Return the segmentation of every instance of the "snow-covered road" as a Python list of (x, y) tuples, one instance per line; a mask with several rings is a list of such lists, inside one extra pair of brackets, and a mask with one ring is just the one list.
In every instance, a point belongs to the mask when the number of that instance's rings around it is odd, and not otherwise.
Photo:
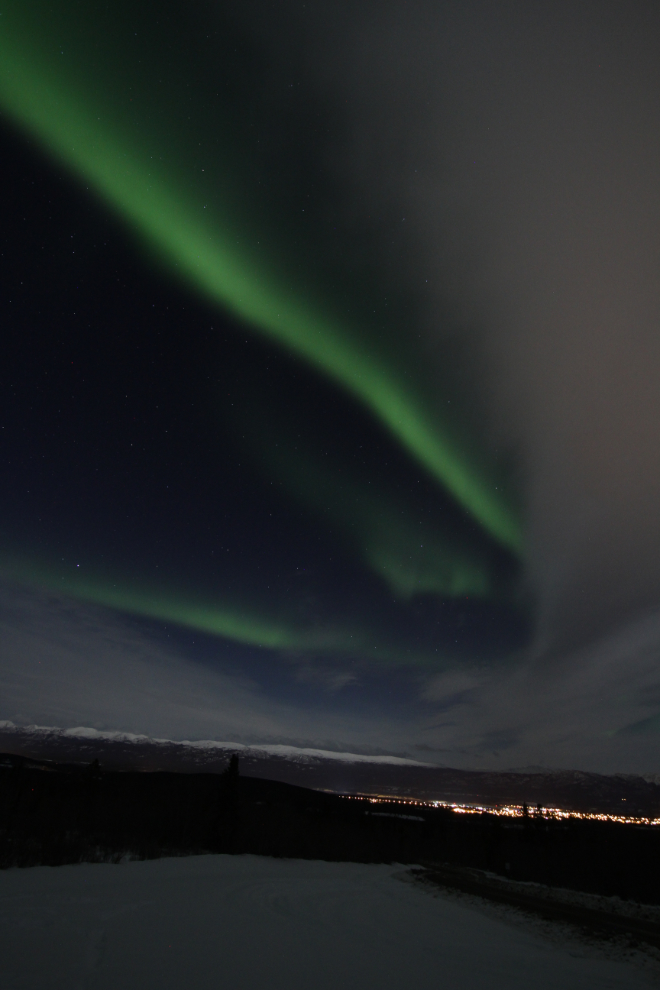
[(450, 897), (437, 897), (399, 879), (404, 868), (252, 857), (204, 856), (110, 865), (83, 865), (3, 871), (0, 875), (0, 987), (4, 990), (227, 990), (399, 990), (479, 990), (492, 989), (583, 990), (648, 987), (650, 977), (628, 963), (604, 958), (571, 943), (563, 947), (519, 926)]

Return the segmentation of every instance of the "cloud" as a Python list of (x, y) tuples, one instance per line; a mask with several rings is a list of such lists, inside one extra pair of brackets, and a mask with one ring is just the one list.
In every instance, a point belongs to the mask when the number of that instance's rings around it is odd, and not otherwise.
[(527, 655), (500, 673), (490, 670), (430, 679), (422, 689), (425, 700), (440, 702), (439, 718), (429, 723), (424, 735), (424, 745), (454, 765), (499, 768), (534, 764), (560, 768), (577, 768), (599, 772), (654, 772), (658, 765), (658, 735), (660, 728), (660, 614), (653, 613), (621, 627), (582, 648), (567, 653), (550, 664), (544, 659), (530, 660)]
[(297, 682), (323, 688), (327, 691), (334, 693), (340, 692), (348, 686), (356, 683), (358, 679), (356, 671), (343, 668), (338, 669), (324, 662), (299, 656), (288, 655), (283, 658), (289, 661), (292, 667), (293, 677)]
[(111, 611), (46, 592), (4, 582), (0, 587), (0, 718), (21, 725), (51, 725), (66, 730), (140, 734), (156, 738), (230, 741), (251, 745), (279, 745), (359, 753), (427, 754), (431, 760), (458, 767), (503, 769), (530, 764), (608, 772), (656, 772), (660, 719), (660, 615), (652, 614), (563, 657), (552, 665), (523, 656), (499, 670), (481, 664), (420, 679), (418, 703), (393, 714), (374, 701), (368, 713), (348, 710), (341, 690), (351, 683), (328, 668), (313, 674), (310, 664), (292, 668), (294, 678), (322, 694), (324, 703), (285, 701), (256, 672), (240, 674), (188, 658), (183, 648), (167, 641), (166, 636)]
[(421, 698), (425, 701), (440, 703), (447, 706), (455, 706), (464, 702), (471, 694), (475, 690), (483, 685), (483, 673), (462, 669), (454, 669), (429, 678), (425, 683), (421, 692)]
[[(660, 10), (651, 4), (591, 3), (576, 5), (468, 2), (439, 4), (422, 1), (402, 7), (392, 2), (358, 9), (320, 5), (315, 28), (325, 20), (324, 42), (309, 28), (309, 59), (327, 92), (341, 93), (346, 104), (343, 137), (327, 155), (344, 192), (345, 225), (357, 228), (372, 216), (373, 257), (408, 288), (410, 307), (426, 327), (427, 358), (435, 363), (438, 394), (498, 452), (514, 462), (525, 506), (527, 582), (537, 604), (537, 652), (548, 655), (569, 652), (642, 615), (660, 601), (660, 334), (660, 134), (658, 127)], [(351, 30), (339, 30), (348, 16)]]
[(323, 670), (313, 682), (322, 697), (320, 703), (282, 701), (263, 679), (259, 679), (257, 665), (252, 673), (238, 674), (224, 669), (219, 649), (217, 662), (203, 664), (187, 657), (184, 648), (168, 643), (164, 631), (145, 626), (119, 613), (44, 590), (3, 582), (0, 586), (0, 718), (22, 725), (51, 725), (66, 729), (83, 726), (100, 731), (116, 731), (179, 739), (227, 739), (248, 743), (290, 744), (344, 750), (385, 748), (396, 753), (405, 750), (410, 726), (375, 709), (372, 717), (342, 712), (341, 704), (327, 707), (328, 691), (337, 692), (351, 680)]

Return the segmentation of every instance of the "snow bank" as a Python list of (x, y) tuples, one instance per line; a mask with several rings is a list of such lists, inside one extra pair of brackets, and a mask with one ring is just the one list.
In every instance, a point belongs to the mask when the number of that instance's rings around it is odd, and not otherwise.
[(573, 944), (563, 948), (522, 927), (486, 914), (450, 898), (436, 897), (398, 879), (403, 869), (384, 866), (277, 860), (254, 857), (202, 856), (112, 865), (84, 865), (7, 871), (0, 874), (0, 984), (4, 990), (185, 990), (353, 990), (400, 990), (407, 987), (423, 990), (503, 988), (517, 990), (533, 985), (536, 990), (622, 990), (650, 986), (649, 977), (624, 961), (608, 960)]

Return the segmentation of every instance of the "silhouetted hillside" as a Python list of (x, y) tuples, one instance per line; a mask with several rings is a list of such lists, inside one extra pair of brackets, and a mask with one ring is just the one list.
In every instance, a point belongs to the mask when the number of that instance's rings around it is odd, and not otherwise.
[[(607, 775), (568, 770), (468, 771), (382, 757), (371, 758), (352, 754), (319, 753), (311, 750), (275, 747), (240, 747), (241, 774), (339, 793), (358, 793), (495, 806), (499, 804), (538, 804), (583, 812), (613, 813), (652, 817), (660, 816), (660, 785), (635, 775)], [(87, 736), (52, 730), (9, 727), (0, 729), (0, 749), (28, 757), (63, 762), (90, 762), (97, 757), (106, 769), (220, 773), (233, 750), (230, 744), (177, 743), (130, 736), (109, 738), (89, 730)]]
[(0, 862), (3, 867), (119, 859), (125, 856), (144, 858), (205, 852), (253, 853), (268, 856), (366, 862), (439, 863), (473, 867), (514, 878), (660, 904), (660, 828), (576, 820), (553, 820), (535, 814), (523, 819), (506, 819), (489, 814), (457, 815), (449, 809), (367, 802), (273, 781), (239, 775), (235, 760), (222, 774), (104, 771), (96, 762), (86, 766), (40, 763), (12, 755), (0, 756)]

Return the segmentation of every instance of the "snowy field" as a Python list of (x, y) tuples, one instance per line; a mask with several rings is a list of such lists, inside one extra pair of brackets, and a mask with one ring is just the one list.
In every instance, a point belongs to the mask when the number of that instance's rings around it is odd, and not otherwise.
[(622, 959), (609, 958), (576, 942), (550, 941), (529, 927), (450, 896), (435, 896), (402, 879), (404, 868), (217, 855), (106, 865), (87, 864), (54, 868), (14, 869), (0, 873), (0, 987), (4, 990), (260, 990), (408, 990), (483, 990), (489, 988), (551, 990), (602, 990), (651, 986), (651, 976)]

